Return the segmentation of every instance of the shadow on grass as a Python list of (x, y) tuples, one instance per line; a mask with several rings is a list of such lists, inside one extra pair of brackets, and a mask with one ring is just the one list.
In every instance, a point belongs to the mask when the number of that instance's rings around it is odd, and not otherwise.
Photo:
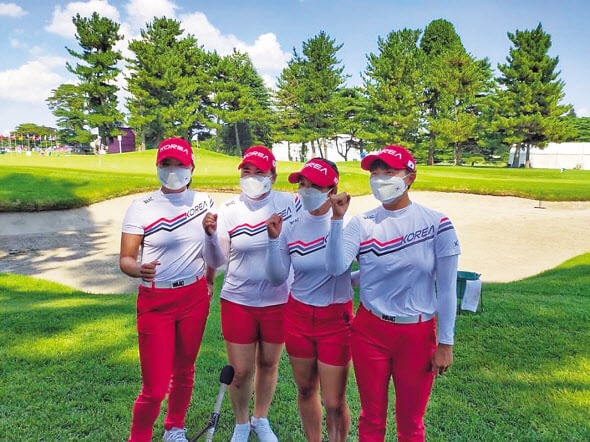
[[(111, 226), (105, 223), (98, 225), (90, 215), (86, 207), (72, 210), (56, 211), (41, 213), (0, 213), (0, 271), (35, 276), (42, 274), (47, 275), (60, 275), (72, 266), (63, 266), (64, 263), (80, 262), (80, 266), (74, 269), (75, 275), (70, 275), (80, 282), (80, 286), (102, 286), (112, 282), (113, 274), (118, 275), (118, 256), (112, 253), (106, 254), (102, 251), (105, 247), (113, 250), (113, 244), (106, 243), (113, 238), (107, 231)], [(81, 204), (86, 204), (86, 199), (76, 197), (77, 188), (88, 185), (88, 180), (77, 180), (21, 173), (12, 173), (5, 175), (0, 174), (0, 201), (10, 201), (10, 205), (26, 210), (50, 207), (59, 208), (62, 204), (58, 201), (68, 201), (64, 206), (70, 208), (74, 200)], [(121, 286), (125, 286), (124, 278), (121, 274)], [(74, 171), (81, 177), (85, 174), (80, 171)]]
[[(588, 440), (590, 436), (587, 413), (590, 396), (590, 351), (586, 343), (590, 341), (590, 303), (588, 277), (590, 255), (582, 255), (553, 270), (517, 283), (484, 285), (485, 313), (458, 316), (454, 365), (448, 374), (436, 380), (426, 417), (427, 440)], [(21, 440), (122, 440), (127, 436), (132, 403), (140, 387), (133, 296), (90, 295), (43, 281), (12, 275), (0, 275), (0, 341), (2, 350), (0, 354), (0, 440), (12, 440), (17, 433)], [(187, 419), (190, 435), (207, 420), (217, 391), (219, 371), (226, 361), (219, 320), (219, 303), (215, 296), (197, 365), (194, 395)], [(270, 417), (282, 441), (303, 440), (296, 404), (296, 392), (287, 358), (284, 354), (279, 369), (279, 381)], [(354, 378), (351, 374), (348, 396), (353, 422), (350, 440), (356, 440), (359, 405)], [(218, 440), (228, 440), (233, 423), (228, 399), (223, 404)], [(390, 410), (387, 440), (392, 440), (395, 434), (393, 414)], [(154, 435), (160, 437), (163, 422), (160, 415)]]
[[(89, 181), (68, 179), (57, 176), (42, 176), (32, 172), (30, 173), (11, 173), (0, 177), (0, 201), (3, 201), (0, 211), (9, 211), (13, 210), (24, 211), (46, 210), (50, 208), (56, 210), (82, 206), (88, 203), (87, 199), (76, 195), (75, 189), (84, 186), (88, 185)], [(56, 170), (56, 175), (60, 174)]]

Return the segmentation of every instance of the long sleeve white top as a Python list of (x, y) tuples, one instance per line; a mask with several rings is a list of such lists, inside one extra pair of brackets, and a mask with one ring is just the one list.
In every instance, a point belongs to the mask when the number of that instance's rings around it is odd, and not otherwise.
[(382, 207), (354, 216), (345, 229), (341, 220), (332, 221), (327, 243), (326, 268), (329, 274), (338, 275), (348, 269), (355, 258), (359, 260), (360, 280), (360, 299), (365, 307), (379, 315), (396, 316), (415, 316), (421, 314), (438, 314), (438, 332), (439, 342), (452, 345), (454, 341), (454, 327), (456, 307), (456, 285), (457, 257), (461, 252), (456, 232), (450, 220), (443, 214), (413, 202), (405, 208), (395, 211), (389, 211)]
[(353, 294), (349, 269), (334, 277), (326, 272), (324, 263), (326, 258), (326, 238), (330, 228), (330, 219), (332, 215), (331, 210), (323, 215), (315, 216), (306, 211), (302, 211), (294, 220), (283, 223), (283, 229), (279, 238), (275, 239), (269, 239), (266, 257), (266, 270), (267, 276), (271, 283), (277, 285), (282, 283), (287, 279), (290, 269), (293, 269), (294, 277), (291, 287), (291, 295), (299, 301), (309, 305), (318, 306), (325, 306), (336, 303), (344, 303), (352, 299)]

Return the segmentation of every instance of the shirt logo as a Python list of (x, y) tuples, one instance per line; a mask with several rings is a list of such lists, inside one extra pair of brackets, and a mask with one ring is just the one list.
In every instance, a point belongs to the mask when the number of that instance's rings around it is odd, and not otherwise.
[(435, 233), (434, 225), (403, 235), (390, 241), (382, 242), (375, 238), (372, 238), (366, 241), (361, 242), (359, 250), (359, 256), (371, 252), (376, 255), (380, 256), (396, 252), (411, 246), (419, 244), (428, 240), (434, 239)]

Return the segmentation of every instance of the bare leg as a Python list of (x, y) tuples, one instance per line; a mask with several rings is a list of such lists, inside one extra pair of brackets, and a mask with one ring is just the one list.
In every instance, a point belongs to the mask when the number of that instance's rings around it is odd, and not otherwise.
[(243, 424), (249, 422), (249, 404), (253, 389), (252, 382), (254, 374), (257, 343), (245, 344), (237, 344), (226, 341), (229, 364), (233, 366), (235, 371), (234, 378), (229, 390), (236, 423)]
[(318, 361), (318, 367), (321, 389), (322, 400), (326, 411), (326, 423), (330, 442), (338, 442), (345, 441), (349, 432), (351, 419), (349, 409), (346, 400), (346, 387), (348, 378), (349, 364), (345, 366), (339, 366), (329, 365)]
[(276, 386), (278, 375), (278, 366), (283, 346), (283, 344), (277, 344), (260, 341), (258, 344), (258, 350), (256, 353), (256, 368), (255, 391), (254, 417), (258, 418), (262, 417), (266, 418), (272, 401)]
[(322, 422), (322, 412), (320, 400), (318, 393), (319, 386), (319, 382), (317, 360), (314, 358), (302, 358), (290, 357), (291, 364), (294, 378), (298, 388), (298, 405), (304, 431), (306, 438), (309, 442), (321, 442), (322, 438), (321, 428)]

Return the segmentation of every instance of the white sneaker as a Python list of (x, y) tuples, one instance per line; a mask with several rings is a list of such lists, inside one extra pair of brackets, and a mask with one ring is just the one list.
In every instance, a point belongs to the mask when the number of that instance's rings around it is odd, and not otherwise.
[(236, 424), (231, 438), (229, 442), (248, 442), (251, 428), (249, 423), (244, 424)]
[(260, 442), (278, 442), (278, 439), (276, 435), (273, 431), (267, 418), (258, 418), (252, 417), (251, 421), (251, 425)]
[(188, 442), (188, 439), (186, 437), (186, 429), (184, 428), (173, 427), (169, 430), (166, 430), (163, 436), (163, 442)]

